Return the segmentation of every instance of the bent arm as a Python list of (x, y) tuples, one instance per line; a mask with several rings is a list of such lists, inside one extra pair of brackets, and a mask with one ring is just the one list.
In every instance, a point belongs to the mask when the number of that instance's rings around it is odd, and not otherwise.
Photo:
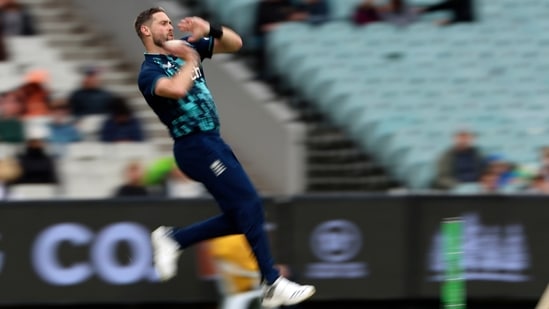
[(214, 40), (213, 53), (229, 53), (238, 51), (242, 46), (242, 39), (237, 33), (228, 27), (213, 25), (207, 21), (199, 17), (189, 17), (182, 20), (177, 24), (180, 31), (192, 33), (188, 40), (191, 43), (197, 42), (201, 39), (207, 37), (215, 37)]
[(222, 26), (223, 36), (219, 39), (215, 39), (213, 52), (214, 54), (219, 53), (233, 53), (238, 51), (242, 48), (243, 44), (241, 37), (236, 32), (229, 28)]
[(187, 61), (178, 71), (177, 73), (170, 77), (163, 77), (159, 79), (156, 83), (154, 91), (156, 95), (173, 99), (178, 99), (185, 96), (194, 84), (194, 81), (192, 77), (195, 71), (198, 67), (198, 63), (191, 61)]

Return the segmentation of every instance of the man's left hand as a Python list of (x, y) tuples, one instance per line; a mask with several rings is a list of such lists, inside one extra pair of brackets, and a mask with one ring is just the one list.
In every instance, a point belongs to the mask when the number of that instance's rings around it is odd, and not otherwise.
[(178, 29), (183, 32), (191, 33), (191, 37), (187, 40), (190, 42), (194, 42), (208, 35), (210, 31), (210, 23), (203, 19), (199, 17), (188, 17), (181, 20), (178, 24)]

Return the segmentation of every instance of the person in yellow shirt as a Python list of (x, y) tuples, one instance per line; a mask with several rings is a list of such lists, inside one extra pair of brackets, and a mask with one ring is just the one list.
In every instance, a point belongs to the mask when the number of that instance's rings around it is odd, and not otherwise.
[(258, 288), (260, 280), (259, 268), (252, 251), (244, 235), (240, 234), (215, 238), (209, 241), (209, 251), (216, 264), (219, 276), (222, 276), (224, 293), (235, 294), (250, 291)]

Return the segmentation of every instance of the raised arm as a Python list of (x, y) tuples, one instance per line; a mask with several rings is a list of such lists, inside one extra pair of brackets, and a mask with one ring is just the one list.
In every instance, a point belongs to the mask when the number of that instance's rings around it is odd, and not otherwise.
[(233, 53), (238, 51), (242, 46), (242, 39), (238, 34), (228, 27), (211, 25), (209, 22), (199, 17), (190, 17), (183, 19), (179, 22), (178, 27), (180, 31), (192, 33), (189, 39), (189, 42), (194, 42), (204, 37), (209, 36), (215, 37), (213, 53)]
[(183, 66), (179, 69), (177, 73), (170, 77), (165, 77), (161, 78), (156, 82), (155, 89), (155, 94), (160, 96), (174, 99), (178, 99), (185, 96), (194, 83), (193, 76), (198, 68), (199, 67), (200, 57), (194, 49), (188, 46), (182, 41), (169, 41), (164, 44), (164, 48), (172, 54), (184, 60), (185, 62)]

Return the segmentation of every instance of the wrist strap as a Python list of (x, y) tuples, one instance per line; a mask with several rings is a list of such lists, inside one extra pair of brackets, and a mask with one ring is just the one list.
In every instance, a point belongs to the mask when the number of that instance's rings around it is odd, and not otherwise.
[(210, 23), (210, 30), (208, 36), (212, 36), (212, 37), (217, 39), (221, 39), (223, 35), (223, 30), (221, 26), (219, 25)]

